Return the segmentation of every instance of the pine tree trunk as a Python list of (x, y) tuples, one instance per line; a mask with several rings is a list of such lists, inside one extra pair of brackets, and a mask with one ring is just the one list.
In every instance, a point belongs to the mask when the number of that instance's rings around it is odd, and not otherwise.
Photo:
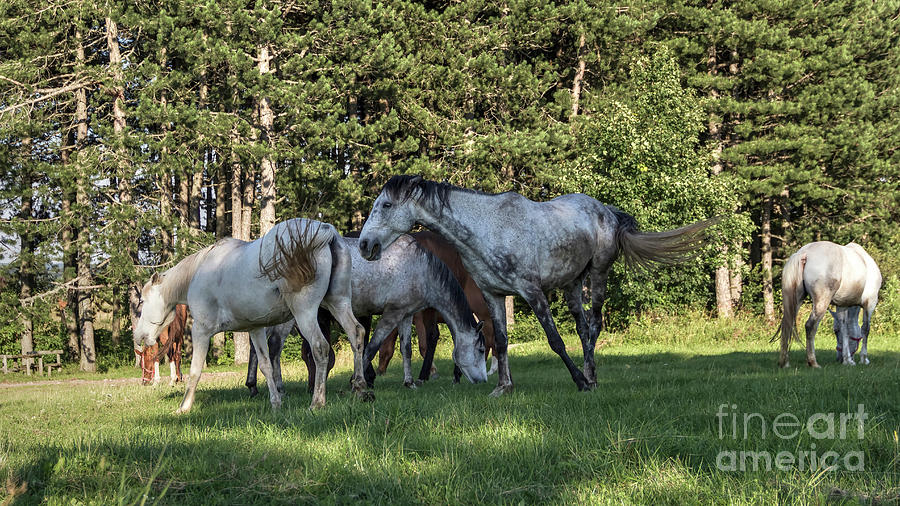
[(761, 252), (762, 274), (764, 313), (766, 320), (770, 324), (775, 322), (773, 279), (772, 269), (773, 265), (771, 238), (771, 215), (773, 207), (773, 201), (771, 197), (766, 197), (763, 202), (761, 218)]
[[(76, 260), (77, 242), (77, 229), (73, 225), (75, 218), (72, 211), (72, 205), (76, 194), (66, 181), (64, 184), (60, 215), (63, 222), (61, 234), (61, 244), (63, 256), (63, 281), (66, 285), (76, 278), (77, 266)], [(66, 299), (59, 302), (61, 309), (61, 316), (65, 322), (67, 338), (67, 355), (71, 360), (79, 356), (79, 333), (77, 309), (77, 291), (69, 287), (66, 291)], [(71, 152), (75, 145), (75, 131), (70, 129), (67, 134), (65, 143), (61, 151), (61, 163), (67, 167), (71, 165)]]
[[(276, 216), (275, 209), (276, 190), (275, 185), (275, 177), (276, 167), (271, 152), (264, 155), (260, 163), (260, 236), (264, 235), (275, 223)], [(273, 129), (274, 125), (274, 117), (269, 98), (265, 96), (258, 97), (259, 126), (261, 142), (267, 145), (269, 151), (274, 149)], [(263, 44), (258, 47), (258, 69), (260, 74), (264, 75), (270, 73), (270, 62), (271, 58), (268, 45)]]
[[(93, 206), (88, 194), (89, 179), (81, 167), (77, 176), (76, 193), (76, 203), (80, 209), (78, 217), (77, 274), (78, 326), (81, 330), (80, 341), (80, 367), (82, 371), (96, 372), (96, 353), (94, 335), (94, 320), (92, 290), (93, 280), (90, 264), (90, 236), (91, 224), (84, 214)], [(87, 100), (86, 91), (83, 87), (76, 90), (76, 149), (82, 149), (88, 134)], [(77, 67), (83, 67), (86, 60), (81, 31), (76, 29), (76, 49)]]
[[(123, 66), (118, 39), (118, 26), (111, 18), (106, 18), (106, 33), (110, 67), (114, 83), (113, 90), (114, 94), (113, 107), (113, 127), (117, 148), (119, 152), (118, 182), (119, 186), (119, 202), (131, 216), (133, 198), (131, 180), (124, 144), (126, 121), (124, 106), (125, 97), (124, 88)], [(130, 320), (133, 328), (139, 319), (140, 298), (140, 287), (132, 280), (128, 280), (127, 287)], [(133, 267), (139, 264), (136, 237), (134, 241), (126, 241), (127, 254), (131, 259)], [(136, 220), (130, 216), (126, 221), (127, 230), (132, 231), (137, 230)]]
[(739, 306), (743, 289), (742, 269), (744, 265), (744, 261), (742, 255), (738, 252), (743, 251), (743, 245), (739, 242), (735, 242), (732, 247), (732, 251), (735, 252), (733, 257), (734, 265), (730, 270), (731, 277), (730, 280), (730, 295), (733, 307), (737, 308)]
[(199, 171), (191, 176), (190, 197), (189, 196), (190, 208), (190, 215), (189, 226), (192, 234), (196, 235), (201, 229), (201, 223), (200, 219), (202, 206), (201, 204), (202, 200), (203, 161), (201, 158)]
[[(231, 229), (232, 237), (243, 240), (250, 240), (250, 223), (253, 200), (253, 172), (243, 173), (241, 161), (236, 148), (241, 141), (236, 122), (230, 133), (231, 195)], [(250, 344), (248, 332), (233, 332), (235, 352), (235, 364), (248, 363)], [(240, 107), (237, 90), (233, 88), (231, 110), (232, 114), (238, 114)]]
[[(222, 163), (217, 163), (215, 188), (215, 221), (216, 225), (215, 230), (217, 240), (221, 239), (227, 236), (227, 229), (226, 218), (228, 197), (226, 197), (227, 193), (227, 180), (226, 171)], [(220, 157), (217, 155), (217, 161), (221, 162)]]
[(582, 33), (579, 38), (577, 51), (578, 59), (578, 65), (573, 82), (572, 91), (572, 110), (570, 119), (574, 120), (577, 116), (579, 111), (579, 106), (582, 87), (584, 77), (586, 68), (586, 62), (583, 54), (585, 43), (585, 35)]
[(112, 306), (111, 310), (112, 314), (111, 325), (111, 340), (117, 348), (120, 343), (121, 321), (122, 304), (121, 301), (121, 293), (118, 287), (114, 287), (112, 297)]
[[(167, 94), (165, 88), (160, 91), (160, 106), (163, 118), (160, 128), (163, 145), (160, 150), (160, 163), (163, 168), (157, 182), (160, 199), (160, 216), (163, 224), (160, 228), (160, 264), (166, 264), (174, 257), (174, 249), (172, 229), (173, 189), (170, 173), (166, 167), (168, 160), (168, 147), (164, 145), (168, 136), (169, 125), (167, 115)], [(160, 67), (163, 73), (167, 67), (167, 52), (164, 46), (160, 51)]]
[[(30, 221), (34, 219), (33, 211), (34, 201), (32, 192), (33, 184), (30, 163), (32, 139), (26, 138), (21, 141), (21, 147), (23, 152), (22, 163), (22, 191), (19, 218), (27, 223), (20, 237), (20, 247), (19, 256), (20, 262), (18, 275), (20, 284), (19, 298), (23, 300), (30, 298), (33, 294), (35, 278), (34, 273), (34, 264), (35, 242)], [(22, 328), (20, 343), (22, 354), (34, 352), (34, 344), (32, 306), (32, 302), (23, 302), (21, 310)]]
[[(733, 314), (733, 306), (731, 286), (731, 275), (727, 262), (728, 257), (727, 246), (723, 246), (722, 251), (725, 264), (718, 267), (715, 273), (715, 288), (717, 307), (718, 318), (730, 318)], [(720, 120), (714, 112), (710, 112), (708, 124), (708, 133), (713, 146), (711, 173), (714, 177), (722, 172), (723, 168), (721, 160), (721, 154), (723, 150), (723, 145)], [(717, 59), (715, 46), (711, 45), (708, 49), (707, 69), (710, 75), (717, 75)], [(713, 103), (719, 98), (718, 90), (714, 87), (710, 91), (710, 98)]]
[(514, 305), (514, 296), (507, 296), (505, 299), (505, 307), (507, 326), (510, 329), (515, 322)]

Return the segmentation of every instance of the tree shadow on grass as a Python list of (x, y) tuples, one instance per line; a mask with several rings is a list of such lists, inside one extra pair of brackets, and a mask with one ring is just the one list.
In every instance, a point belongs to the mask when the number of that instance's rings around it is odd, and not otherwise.
[[(242, 378), (232, 387), (201, 383), (195, 407), (188, 415), (136, 415), (125, 434), (93, 436), (86, 444), (47, 446), (13, 474), (29, 484), (28, 492), (17, 500), (23, 503), (44, 502), (49, 498), (71, 497), (104, 502), (122, 494), (133, 499), (149, 478), (165, 447), (165, 464), (150, 490), (157, 495), (170, 483), (163, 503), (208, 504), (222, 503), (375, 502), (408, 503), (573, 501), (611, 492), (635, 501), (671, 502), (724, 499), (715, 490), (727, 485), (746, 489), (735, 497), (765, 496), (786, 481), (789, 494), (823, 493), (821, 487), (832, 484), (861, 498), (886, 473), (895, 473), (895, 453), (888, 436), (900, 423), (896, 378), (900, 353), (876, 352), (870, 366), (777, 369), (777, 352), (733, 352), (716, 355), (693, 355), (681, 353), (611, 354), (600, 356), (596, 391), (578, 393), (560, 360), (549, 352), (513, 356), (510, 363), (517, 390), (499, 399), (487, 398), (494, 385), (451, 384), (449, 374), (412, 391), (400, 386), (399, 371), (377, 379), (375, 403), (361, 403), (348, 393), (349, 372), (343, 371), (329, 378), (327, 407), (310, 413), (305, 381), (288, 379), (286, 404), (280, 412), (270, 412), (265, 387), (258, 398), (249, 399)], [(814, 413), (849, 411), (862, 402), (873, 423), (865, 444), (872, 468), (865, 476), (828, 475), (808, 491), (802, 488), (812, 473), (724, 475), (713, 467), (718, 450), (744, 447), (780, 449), (780, 441), (762, 438), (755, 426), (752, 439), (722, 437), (716, 414), (722, 404), (735, 413), (757, 413), (770, 422), (780, 413), (791, 413), (802, 419)], [(160, 394), (160, 401), (176, 409), (183, 392), (179, 389)], [(853, 441), (832, 443), (839, 451), (854, 447)], [(812, 441), (800, 437), (787, 443), (800, 447)], [(452, 363), (442, 358), (437, 367), (449, 372)]]

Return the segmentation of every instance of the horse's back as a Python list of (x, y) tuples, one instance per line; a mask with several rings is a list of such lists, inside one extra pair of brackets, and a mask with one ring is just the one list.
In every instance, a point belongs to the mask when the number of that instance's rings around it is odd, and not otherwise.
[(807, 292), (811, 294), (814, 298), (818, 297), (829, 296), (831, 301), (837, 306), (847, 306), (859, 304), (866, 287), (867, 268), (865, 260), (854, 250), (838, 244), (827, 241), (817, 241), (804, 246), (795, 254), (805, 259), (803, 277)]

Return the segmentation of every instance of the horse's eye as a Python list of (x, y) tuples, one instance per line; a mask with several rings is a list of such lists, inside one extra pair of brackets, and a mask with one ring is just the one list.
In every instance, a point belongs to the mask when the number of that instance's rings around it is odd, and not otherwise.
[(384, 202), (382, 207), (385, 209), (391, 208), (392, 207), (392, 203), (390, 202)]

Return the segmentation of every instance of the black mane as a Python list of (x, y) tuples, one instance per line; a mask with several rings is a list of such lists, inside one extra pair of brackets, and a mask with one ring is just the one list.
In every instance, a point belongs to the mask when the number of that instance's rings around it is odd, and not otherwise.
[(448, 196), (452, 189), (460, 189), (449, 183), (431, 181), (423, 178), (419, 175), (395, 175), (383, 186), (383, 191), (395, 201), (404, 202), (414, 197), (419, 202), (426, 201), (438, 204), (441, 208), (445, 207), (449, 207)]

